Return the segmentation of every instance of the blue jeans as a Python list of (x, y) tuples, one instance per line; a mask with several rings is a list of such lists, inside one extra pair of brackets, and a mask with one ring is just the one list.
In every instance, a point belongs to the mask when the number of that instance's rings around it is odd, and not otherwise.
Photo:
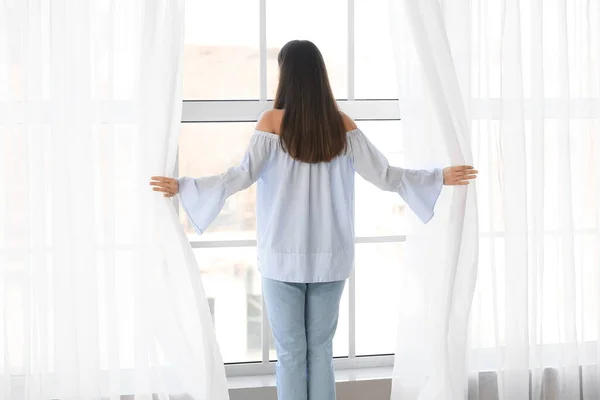
[(333, 359), (332, 342), (337, 326), (340, 301), (345, 281), (321, 283), (288, 283), (262, 278), (262, 290), (275, 342), (278, 359), (276, 370), (278, 400), (335, 400), (335, 378), (333, 368)]

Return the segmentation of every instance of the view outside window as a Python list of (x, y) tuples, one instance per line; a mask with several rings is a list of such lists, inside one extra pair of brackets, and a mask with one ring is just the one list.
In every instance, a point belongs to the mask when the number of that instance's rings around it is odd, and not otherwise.
[[(260, 95), (260, 56), (259, 41), (260, 27), (259, 0), (233, 0), (218, 2), (203, 0), (186, 2), (186, 35), (183, 96), (185, 100), (237, 100), (258, 99)], [(277, 55), (282, 46), (290, 40), (299, 39), (311, 40), (318, 46), (324, 57), (335, 97), (342, 100), (348, 97), (348, 0), (332, 0), (325, 2), (310, 0), (300, 2), (289, 0), (266, 0), (266, 29), (267, 97), (272, 100), (276, 94), (278, 72)], [(357, 99), (397, 99), (397, 88), (395, 66), (389, 24), (387, 20), (388, 0), (355, 0), (354, 22), (354, 51), (355, 95)]]
[(355, 98), (360, 99), (392, 99), (397, 98), (397, 88), (396, 72), (392, 41), (388, 19), (388, 6), (389, 0), (355, 0), (355, 18), (354, 31), (355, 53)]
[(258, 99), (260, 91), (259, 26), (259, 0), (230, 0), (224, 1), (202, 0), (186, 1), (186, 22), (184, 56), (184, 77), (183, 96), (184, 100), (215, 100)]
[(274, 98), (277, 87), (277, 53), (288, 41), (298, 39), (310, 40), (319, 48), (324, 58), (328, 72), (334, 96), (339, 99), (347, 98), (348, 92), (348, 27), (347, 0), (305, 0), (301, 2), (294, 0), (266, 0), (266, 6), (267, 14), (266, 18), (267, 52), (268, 59), (267, 70), (267, 94), (269, 98)]

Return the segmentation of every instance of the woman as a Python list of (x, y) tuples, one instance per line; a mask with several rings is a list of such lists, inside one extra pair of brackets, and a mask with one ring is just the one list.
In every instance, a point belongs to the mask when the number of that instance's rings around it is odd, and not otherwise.
[(337, 326), (340, 298), (354, 264), (354, 176), (355, 172), (381, 189), (398, 193), (424, 223), (432, 219), (434, 206), (443, 185), (466, 185), (477, 173), (472, 167), (462, 166), (431, 170), (410, 170), (389, 166), (388, 161), (369, 141), (350, 118), (339, 111), (331, 90), (323, 58), (315, 45), (308, 41), (293, 41), (286, 44), (279, 53), (279, 83), (273, 109), (263, 113), (258, 122), (248, 150), (241, 164), (221, 175), (197, 179), (152, 177), (153, 190), (162, 192), (168, 197), (180, 194), (182, 204), (197, 232), (202, 233), (219, 213), (227, 197), (258, 182), (257, 199), (257, 226), (258, 262), (262, 277), (262, 290), (277, 350), (277, 388), (279, 400), (335, 400), (335, 382), (332, 364), (332, 342)]

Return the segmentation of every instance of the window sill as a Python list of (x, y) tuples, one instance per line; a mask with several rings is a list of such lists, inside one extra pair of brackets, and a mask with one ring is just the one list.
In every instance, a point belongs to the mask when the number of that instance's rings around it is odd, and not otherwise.
[[(340, 383), (373, 380), (391, 379), (393, 370), (393, 367), (371, 367), (367, 368), (361, 368), (335, 371), (336, 382)], [(258, 388), (264, 388), (275, 387), (275, 374), (267, 374), (269, 375), (245, 376), (228, 377), (228, 386), (230, 390), (234, 390)]]

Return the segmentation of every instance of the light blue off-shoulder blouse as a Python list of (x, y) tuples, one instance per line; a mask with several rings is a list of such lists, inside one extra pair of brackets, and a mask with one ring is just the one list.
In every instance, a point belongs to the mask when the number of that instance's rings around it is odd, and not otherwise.
[(181, 177), (179, 192), (181, 203), (197, 233), (202, 234), (217, 216), (229, 196), (250, 186), (257, 181), (257, 229), (258, 263), (261, 274), (266, 278), (280, 281), (308, 283), (337, 281), (347, 279), (353, 269), (355, 246), (354, 213), (354, 176), (355, 172), (382, 190), (398, 193), (424, 224), (433, 217), (435, 204), (443, 186), (443, 174), (441, 169), (425, 170), (413, 170), (390, 166), (386, 158), (368, 139), (360, 129), (347, 132), (347, 151), (330, 162), (311, 164), (295, 160), (279, 145), (279, 136), (272, 133), (255, 131), (242, 162), (221, 175), (199, 178)]

